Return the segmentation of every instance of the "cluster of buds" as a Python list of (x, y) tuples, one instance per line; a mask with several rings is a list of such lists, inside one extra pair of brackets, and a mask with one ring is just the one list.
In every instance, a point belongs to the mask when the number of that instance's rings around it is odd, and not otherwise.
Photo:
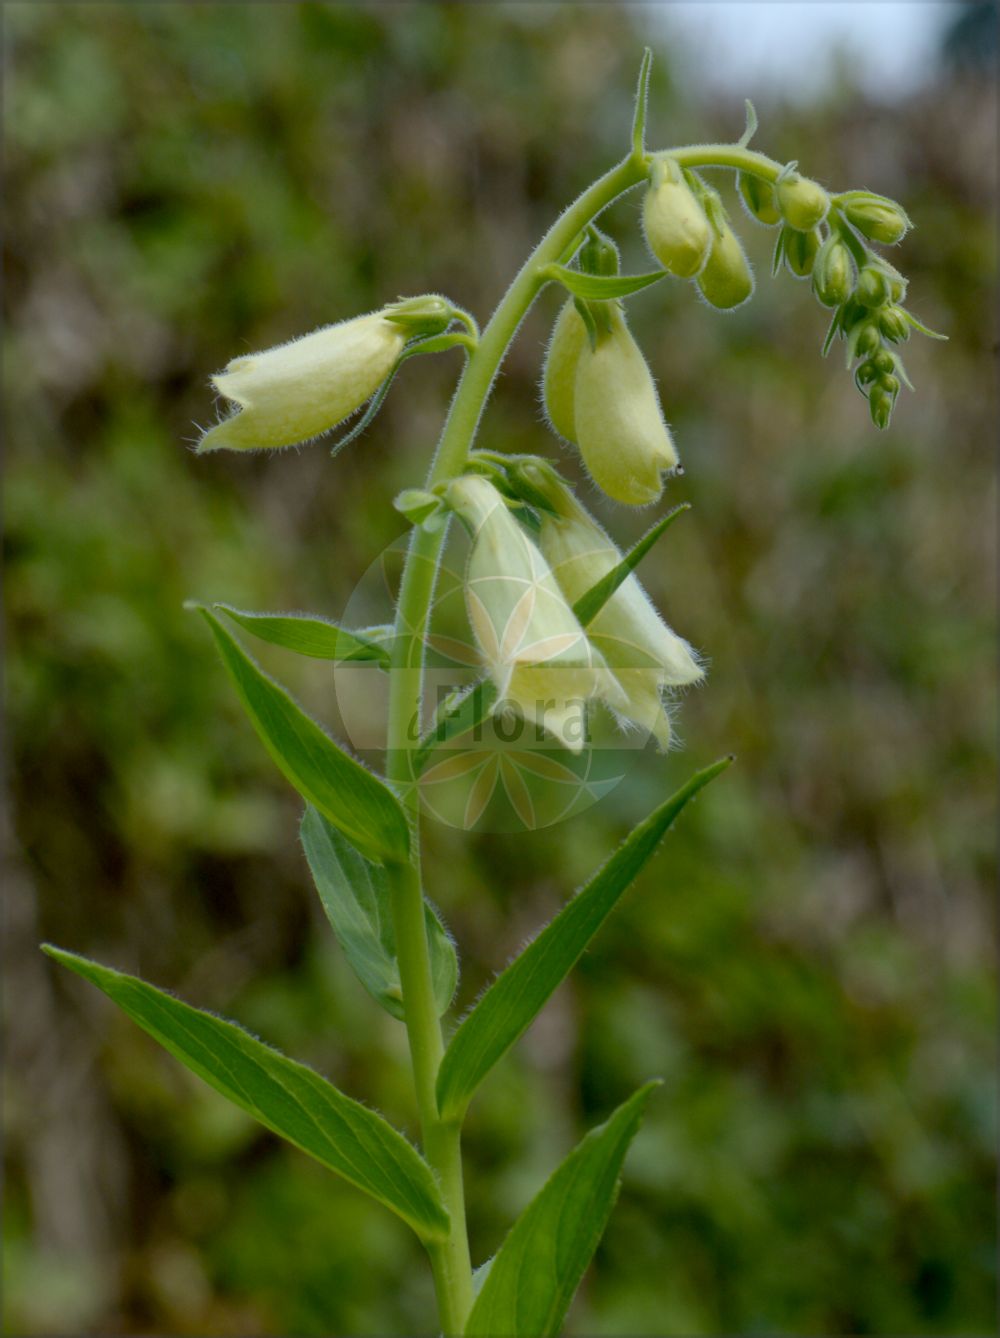
[(847, 367), (855, 363), (855, 382), (868, 399), (871, 418), (879, 429), (887, 428), (901, 384), (911, 385), (900, 357), (893, 347), (908, 339), (912, 328), (940, 339), (904, 308), (907, 281), (895, 267), (868, 244), (896, 245), (913, 225), (900, 205), (887, 197), (860, 190), (830, 196), (822, 187), (798, 174), (790, 164), (774, 184), (743, 172), (738, 185), (748, 213), (766, 226), (780, 226), (774, 257), (775, 273), (782, 264), (795, 277), (810, 278), (814, 294), (822, 305), (835, 309), (823, 350), (825, 354), (837, 336), (847, 341)]
[(473, 634), (496, 694), (493, 713), (515, 712), (574, 753), (583, 749), (586, 703), (600, 699), (624, 727), (639, 727), (666, 749), (672, 739), (667, 694), (673, 689), (699, 682), (704, 672), (694, 651), (664, 623), (633, 574), (627, 575), (583, 624), (577, 612), (581, 600), (622, 563), (621, 553), (552, 467), (538, 457), (510, 457), (502, 464), (474, 458), (484, 473), (465, 474), (442, 489), (444, 503), (462, 522), (472, 539), (465, 580), (466, 606)]

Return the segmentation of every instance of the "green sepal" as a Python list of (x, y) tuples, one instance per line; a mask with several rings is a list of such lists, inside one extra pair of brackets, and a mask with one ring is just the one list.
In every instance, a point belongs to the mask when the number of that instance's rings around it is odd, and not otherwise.
[(321, 811), (360, 851), (377, 862), (404, 861), (409, 857), (409, 829), (404, 810), (390, 788), (330, 739), (317, 723), (307, 716), (282, 687), (266, 675), (206, 607), (198, 608), (207, 621), (219, 651), (258, 736), (282, 773), (303, 798)]
[(665, 270), (635, 275), (602, 275), (588, 274), (564, 265), (552, 263), (544, 267), (542, 274), (546, 280), (559, 282), (574, 297), (592, 301), (607, 301), (629, 296), (659, 281), (668, 275)]
[(562, 982), (689, 800), (732, 763), (727, 757), (696, 773), (687, 783), (632, 831), (620, 848), (512, 963), (496, 978), (458, 1027), (442, 1060), (437, 1081), (437, 1100), (442, 1119), (460, 1119), (484, 1077), (524, 1032), (558, 986)]
[(589, 1132), (556, 1170), (514, 1224), (491, 1263), (478, 1292), (464, 1330), (470, 1338), (497, 1338), (502, 1335), (529, 1335), (533, 1338), (553, 1338), (562, 1333), (564, 1320), (575, 1293), (605, 1229), (618, 1193), (621, 1169), (629, 1147), (639, 1127), (648, 1097), (659, 1081), (647, 1084), (617, 1109), (605, 1123)]
[(645, 155), (645, 129), (647, 112), (649, 80), (653, 58), (652, 48), (646, 46), (644, 50), (637, 83), (631, 136), (632, 156), (641, 160)]
[(581, 596), (573, 605), (573, 612), (582, 626), (586, 628), (593, 620), (659, 538), (680, 514), (691, 509), (690, 503), (682, 503), (673, 509), (650, 529), (624, 556), (621, 562)]
[(390, 667), (391, 653), (387, 642), (394, 629), (389, 625), (370, 629), (348, 630), (315, 615), (301, 614), (274, 614), (242, 610), (217, 601), (212, 607), (225, 613), (228, 617), (261, 640), (308, 657), (341, 662), (373, 662), (385, 669)]
[(108, 997), (191, 1071), (274, 1133), (282, 1137), (398, 1214), (426, 1243), (447, 1240), (449, 1219), (431, 1169), (410, 1143), (378, 1114), (348, 1097), (314, 1071), (262, 1043), (238, 1025), (195, 1008), (141, 980), (50, 945), (43, 945), (43, 952), (100, 988)]
[(758, 117), (753, 103), (747, 97), (745, 101), (745, 128), (737, 143), (739, 148), (744, 148), (748, 146), (758, 127)]
[[(384, 868), (365, 859), (324, 816), (308, 804), (301, 820), (300, 834), (305, 854), (325, 913), (346, 956), (363, 986), (386, 1011), (398, 1020), (405, 1021), (388, 880)], [(455, 947), (433, 908), (425, 900), (424, 907), (433, 992), (438, 1015), (447, 1011), (457, 986), (458, 968)]]
[(402, 490), (393, 501), (393, 508), (414, 525), (432, 533), (441, 530), (447, 522), (448, 515), (446, 506), (441, 496), (423, 489), (412, 488)]
[[(385, 380), (381, 384), (368, 404), (363, 415), (356, 425), (330, 447), (330, 454), (332, 458), (365, 431), (379, 411), (395, 377), (405, 361), (414, 356), (443, 352), (459, 346), (469, 349), (475, 347), (476, 339), (474, 334), (458, 331), (451, 331), (413, 340), (403, 349)], [(456, 311), (453, 318), (462, 319), (461, 315)]]

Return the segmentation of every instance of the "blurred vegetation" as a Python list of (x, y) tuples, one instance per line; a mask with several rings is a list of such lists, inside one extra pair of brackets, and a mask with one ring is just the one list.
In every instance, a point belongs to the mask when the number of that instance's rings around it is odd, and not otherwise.
[[(711, 657), (710, 679), (682, 708), (683, 754), (643, 756), (622, 786), (581, 819), (517, 839), (428, 828), (430, 887), (463, 947), (462, 1006), (642, 815), (693, 768), (731, 749), (740, 762), (685, 818), (566, 987), (473, 1107), (467, 1139), (473, 1253), (482, 1260), (561, 1153), (648, 1075), (666, 1078), (628, 1164), (622, 1200), (573, 1318), (578, 1333), (975, 1333), (994, 1326), (992, 817), (995, 88), (988, 65), (943, 63), (932, 83), (899, 105), (866, 104), (847, 78), (808, 106), (744, 86), (705, 101), (695, 69), (672, 66), (669, 13), (578, 6), (6, 5), (6, 286), (8, 699), (15, 859), (8, 879), (6, 1321), (10, 1334), (324, 1334), (427, 1332), (432, 1298), (419, 1250), (391, 1217), (229, 1109), (88, 988), (51, 970), (33, 947), (43, 937), (143, 975), (244, 1023), (413, 1129), (401, 1028), (372, 1009), (323, 922), (296, 839), (297, 805), (244, 722), (186, 596), (338, 614), (371, 561), (403, 528), (388, 501), (421, 474), (457, 370), (457, 355), (406, 367), (375, 426), (333, 465), (322, 448), (265, 458), (195, 457), (185, 448), (213, 412), (206, 376), (233, 356), (413, 292), (443, 290), (484, 318), (554, 212), (623, 151), (642, 41), (658, 49), (649, 116), (653, 144), (738, 135), (748, 92), (761, 113), (760, 147), (837, 187), (866, 186), (899, 197), (919, 226), (904, 246), (913, 310), (952, 342), (914, 344), (906, 359), (917, 388), (878, 436), (837, 357), (818, 358), (825, 320), (803, 284), (767, 278), (770, 236), (744, 221), (760, 289), (750, 306), (724, 318), (696, 303), (688, 286), (661, 284), (629, 305), (688, 467), (669, 495), (695, 504), (643, 572), (674, 625)], [(534, 387), (557, 296), (548, 293), (522, 329), (484, 426), (484, 445), (549, 451)], [(328, 671), (273, 654), (261, 657), (335, 726)], [(634, 197), (608, 217), (630, 266), (644, 268)], [(623, 541), (649, 518), (603, 513)]]

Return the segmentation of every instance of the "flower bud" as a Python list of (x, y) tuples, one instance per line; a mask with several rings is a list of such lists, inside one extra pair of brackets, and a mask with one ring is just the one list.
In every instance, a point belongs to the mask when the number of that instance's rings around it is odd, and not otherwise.
[(880, 307), (890, 300), (890, 279), (880, 268), (873, 265), (866, 265), (860, 270), (856, 291), (859, 301), (869, 308), (875, 308)]
[(912, 227), (912, 223), (901, 206), (889, 198), (869, 192), (859, 191), (846, 193), (840, 197), (839, 202), (848, 221), (869, 240), (889, 245), (898, 243)]
[(865, 358), (875, 353), (881, 346), (880, 329), (873, 323), (868, 323), (859, 328), (853, 338), (851, 348), (853, 356)]
[(878, 317), (879, 330), (884, 337), (895, 343), (905, 342), (910, 337), (910, 324), (905, 313), (901, 307), (893, 305), (880, 310)]
[(780, 179), (776, 186), (776, 197), (781, 214), (788, 226), (802, 232), (809, 232), (825, 218), (830, 205), (829, 195), (818, 183), (793, 171)]
[(895, 371), (896, 365), (896, 359), (894, 355), (887, 350), (883, 350), (874, 355), (872, 360), (878, 372), (882, 376), (890, 375)]
[(576, 308), (574, 300), (570, 298), (564, 305), (555, 323), (546, 354), (542, 379), (542, 394), (544, 407), (550, 423), (556, 432), (570, 442), (576, 442), (575, 410), (575, 384), (580, 355), (589, 340), (584, 322)]
[(812, 281), (814, 292), (821, 303), (827, 306), (838, 306), (847, 301), (853, 288), (854, 269), (849, 250), (841, 238), (832, 233), (820, 247), (815, 259), (812, 271)]
[(674, 469), (679, 461), (670, 433), (663, 418), (654, 382), (641, 352), (628, 329), (623, 312), (616, 303), (608, 303), (609, 332), (600, 332), (594, 349), (586, 341), (579, 356), (574, 403), (576, 437), (583, 460), (594, 481), (610, 497), (624, 504), (643, 505), (656, 501), (663, 491), (662, 472)]
[(389, 318), (387, 309), (321, 328), (307, 335), (259, 353), (238, 357), (211, 380), (219, 393), (238, 406), (237, 411), (206, 432), (197, 446), (199, 453), (220, 449), (280, 448), (301, 443), (325, 433), (363, 405), (389, 375), (407, 339), (405, 328)]
[(822, 240), (818, 229), (806, 232), (795, 230), (789, 226), (784, 228), (781, 235), (784, 261), (787, 269), (796, 277), (803, 278), (809, 277)]
[(711, 250), (703, 268), (695, 280), (705, 299), (715, 308), (727, 310), (732, 309), (742, 304), (752, 295), (754, 288), (754, 279), (749, 263), (739, 240), (727, 223), (723, 223), (721, 230), (714, 236)]
[(473, 536), (465, 580), (466, 604), (473, 633), (498, 694), (494, 711), (513, 710), (552, 735), (571, 751), (581, 751), (585, 739), (579, 725), (585, 700), (598, 696), (621, 703), (624, 695), (597, 650), (591, 645), (536, 544), (511, 514), (498, 490), (483, 476), (471, 475), (456, 479), (446, 487), (446, 501)]
[(751, 216), (767, 226), (771, 226), (781, 222), (781, 214), (777, 206), (774, 188), (772, 184), (752, 174), (741, 172), (738, 176), (738, 189), (746, 209)]
[(867, 359), (855, 370), (855, 378), (856, 382), (860, 388), (872, 384), (878, 379), (879, 371), (873, 359)]
[[(881, 430), (885, 430), (889, 425), (898, 388), (898, 380), (895, 389), (880, 382), (874, 385), (869, 393), (869, 407), (871, 419), (876, 427)], [(887, 378), (891, 381), (896, 378)]]
[(653, 255), (668, 272), (679, 277), (688, 278), (697, 274), (707, 259), (712, 240), (710, 225), (701, 205), (688, 185), (678, 165), (671, 160), (656, 159), (653, 164), (651, 182), (643, 203), (643, 224), (648, 245)]
[[(600, 652), (624, 693), (624, 700), (609, 702), (619, 719), (632, 722), (652, 734), (664, 750), (670, 743), (671, 725), (663, 697), (665, 689), (693, 684), (703, 678), (704, 671), (691, 647), (665, 624), (635, 576), (628, 576), (585, 629), (591, 644)], [(544, 495), (552, 510), (542, 512), (539, 545), (568, 603), (573, 604), (621, 562), (621, 555), (607, 534), (554, 472), (529, 465), (530, 481)]]

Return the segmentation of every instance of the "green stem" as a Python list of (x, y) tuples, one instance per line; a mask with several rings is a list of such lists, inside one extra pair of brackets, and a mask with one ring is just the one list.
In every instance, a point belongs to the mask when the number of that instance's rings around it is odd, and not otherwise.
[[(430, 1250), (441, 1321), (445, 1334), (461, 1333), (472, 1302), (471, 1267), (466, 1229), (459, 1124), (440, 1120), (434, 1089), (444, 1044), (433, 997), (420, 874), (419, 800), (412, 758), (420, 740), (425, 640), (445, 533), (414, 528), (403, 571), (397, 607), (391, 678), (387, 746), (387, 773), (407, 807), (412, 825), (413, 862), (391, 869), (392, 908), (409, 1044), (425, 1156), (436, 1174), (452, 1222), (448, 1243)], [(467, 361), (425, 483), (429, 489), (461, 475), (498, 370), (517, 329), (547, 279), (546, 265), (570, 258), (585, 227), (614, 200), (646, 179), (649, 157), (635, 151), (588, 188), (554, 223), (517, 274)], [(764, 156), (732, 145), (704, 145), (670, 152), (683, 166), (726, 166), (739, 168), (775, 180), (782, 167)]]

